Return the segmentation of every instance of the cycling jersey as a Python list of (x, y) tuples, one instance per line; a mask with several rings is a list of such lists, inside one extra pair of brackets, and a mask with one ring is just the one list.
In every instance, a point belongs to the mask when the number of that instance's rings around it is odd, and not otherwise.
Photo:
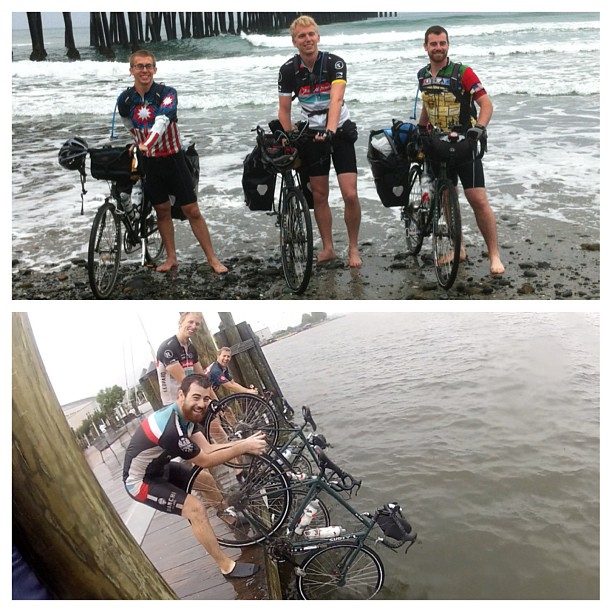
[(208, 375), (211, 381), (213, 390), (216, 391), (224, 384), (231, 381), (232, 377), (229, 368), (225, 368), (220, 365), (218, 361), (215, 361), (206, 368), (205, 374)]
[(175, 363), (179, 363), (185, 372), (185, 376), (189, 375), (194, 373), (194, 367), (198, 360), (198, 354), (190, 339), (187, 340), (187, 346), (185, 347), (181, 344), (176, 335), (163, 342), (158, 349), (156, 364), (161, 398), (164, 406), (176, 401), (180, 384), (171, 374), (167, 372), (166, 367)]
[[(174, 403), (152, 414), (143, 421), (140, 427), (134, 434), (126, 451), (123, 469), (123, 479), (127, 492), (136, 500), (166, 511), (180, 514), (185, 498), (186, 481), (194, 468), (180, 464), (170, 465), (171, 459), (178, 457), (188, 460), (192, 459), (200, 453), (200, 447), (189, 438), (192, 434), (201, 430), (198, 424), (186, 421), (182, 416), (178, 405)], [(174, 472), (185, 472), (181, 478), (177, 478)]]
[(479, 79), (471, 68), (460, 64), (456, 84), (453, 80), (453, 68), (457, 65), (449, 60), (447, 65), (443, 68), (433, 77), (430, 71), (431, 65), (426, 66), (418, 72), (419, 88), (422, 93), (423, 103), (427, 111), (429, 122), (444, 131), (448, 131), (452, 127), (461, 126), (466, 130), (476, 122), (471, 110), (472, 102), (487, 93)]
[(119, 95), (117, 102), (117, 108), (125, 126), (133, 135), (137, 144), (145, 143), (149, 148), (146, 157), (162, 157), (178, 153), (181, 149), (180, 135), (177, 122), (177, 93), (174, 88), (154, 82), (143, 98), (134, 87), (130, 87)]
[[(291, 96), (296, 95), (301, 109), (301, 117), (303, 121), (308, 121), (312, 128), (327, 128), (327, 113), (329, 109), (331, 88), (333, 84), (338, 82), (347, 84), (347, 68), (343, 59), (336, 55), (320, 51), (311, 72), (303, 63), (299, 55), (286, 62), (280, 69), (278, 87), (279, 96)], [(340, 127), (350, 116), (347, 106), (342, 104), (338, 126)]]

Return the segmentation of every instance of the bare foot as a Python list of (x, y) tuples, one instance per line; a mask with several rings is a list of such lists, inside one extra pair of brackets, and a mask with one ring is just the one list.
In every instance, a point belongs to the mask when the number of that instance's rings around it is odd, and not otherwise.
[(363, 262), (357, 249), (349, 249), (349, 267), (353, 268), (357, 268), (363, 266)]
[(219, 274), (223, 274), (228, 272), (228, 268), (224, 265), (218, 260), (213, 260), (215, 261), (209, 261), (209, 264), (211, 268), (215, 273)]
[(157, 272), (164, 273), (168, 272), (173, 269), (173, 268), (178, 267), (178, 261), (175, 259), (167, 259), (163, 264), (159, 265), (156, 269)]
[(324, 264), (334, 260), (337, 258), (335, 251), (332, 249), (320, 252), (317, 258), (317, 265)]
[(493, 275), (500, 275), (505, 272), (505, 268), (501, 261), (501, 260), (498, 256), (490, 257), (490, 273)]

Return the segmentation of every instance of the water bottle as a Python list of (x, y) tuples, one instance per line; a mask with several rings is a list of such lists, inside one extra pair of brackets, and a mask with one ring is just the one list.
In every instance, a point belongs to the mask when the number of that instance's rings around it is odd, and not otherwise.
[(305, 529), (311, 522), (316, 516), (320, 508), (318, 499), (313, 499), (308, 505), (305, 509), (303, 514), (294, 530), (296, 535), (302, 535)]
[(287, 464), (291, 464), (291, 461), (293, 457), (293, 454), (290, 448), (287, 448), (281, 452), (281, 454), (285, 461), (284, 460), (280, 458), (276, 461), (278, 465), (282, 466)]
[(330, 538), (339, 536), (346, 531), (345, 529), (340, 526), (331, 526), (327, 527), (307, 529), (304, 533), (304, 537), (309, 540), (316, 539)]
[(290, 471), (285, 474), (289, 477), (290, 480), (297, 481), (302, 481), (306, 479), (307, 475), (302, 472), (298, 473)]
[(422, 192), (421, 203), (421, 207), (428, 210), (430, 203), (431, 181), (427, 172), (422, 173), (421, 184)]
[(131, 217), (133, 206), (130, 194), (123, 192), (120, 194), (120, 198), (123, 209), (127, 215)]
[(142, 181), (139, 179), (134, 185), (132, 189), (131, 199), (132, 205), (132, 210), (133, 218), (136, 220), (140, 218), (140, 211), (142, 203), (143, 196), (142, 185)]

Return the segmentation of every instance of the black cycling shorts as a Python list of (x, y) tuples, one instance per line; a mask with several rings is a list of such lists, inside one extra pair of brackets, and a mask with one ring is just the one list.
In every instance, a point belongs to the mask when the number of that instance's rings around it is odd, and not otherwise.
[[(464, 189), (477, 188), (485, 188), (485, 179), (483, 166), (481, 158), (473, 161), (471, 160), (460, 165), (456, 168), (448, 169), (448, 176), (452, 181), (454, 185), (458, 185), (459, 179)], [(437, 175), (439, 171), (439, 164), (433, 163), (431, 164), (434, 175)]]
[(328, 142), (321, 142), (309, 141), (300, 146), (300, 153), (303, 165), (309, 176), (329, 176), (332, 159), (337, 176), (344, 173), (357, 173), (357, 164), (354, 143), (338, 135), (333, 138), (331, 146)]
[(172, 194), (175, 198), (175, 205), (183, 206), (197, 202), (197, 196), (194, 191), (193, 182), (183, 151), (176, 154), (160, 157), (144, 158), (144, 165), (146, 176), (146, 185), (147, 193), (153, 206), (168, 202)]
[(171, 461), (164, 468), (163, 474), (158, 477), (145, 477), (144, 484), (148, 486), (147, 497), (143, 500), (136, 500), (163, 512), (181, 515), (188, 494), (187, 491), (190, 481), (195, 471), (201, 469), (193, 465)]

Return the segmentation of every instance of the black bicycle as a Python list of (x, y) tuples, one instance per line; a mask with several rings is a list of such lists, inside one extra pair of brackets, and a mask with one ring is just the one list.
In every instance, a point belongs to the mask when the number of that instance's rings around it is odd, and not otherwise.
[(299, 141), (305, 137), (308, 127), (307, 123), (300, 130), (293, 132), (276, 131), (268, 134), (262, 127), (257, 126), (257, 144), (265, 167), (281, 176), (281, 184), (278, 203), (274, 211), (277, 216), (277, 224), (280, 229), (280, 240), (281, 258), (284, 276), (288, 287), (296, 294), (302, 294), (307, 288), (312, 274), (313, 262), (313, 237), (312, 222), (308, 204), (303, 192), (298, 171), (301, 164), (298, 148)]
[(96, 298), (103, 299), (109, 298), (115, 288), (121, 259), (122, 249), (129, 255), (141, 249), (141, 265), (154, 265), (163, 255), (165, 251), (159, 231), (155, 214), (143, 187), (144, 178), (140, 170), (136, 147), (125, 148), (103, 147), (90, 150), (92, 177), (101, 180), (107, 180), (110, 184), (110, 193), (95, 215), (90, 235), (88, 251), (88, 275), (91, 288)]
[[(476, 143), (468, 139), (465, 135), (455, 131), (448, 132), (434, 131), (422, 137), (425, 154), (424, 163), (415, 163), (410, 167), (408, 183), (409, 185), (408, 198), (402, 209), (402, 218), (404, 222), (408, 255), (417, 255), (420, 251), (425, 237), (432, 236), (434, 267), (438, 284), (445, 289), (450, 289), (455, 281), (459, 267), (462, 242), (461, 214), (457, 192), (453, 183), (448, 177), (448, 171), (472, 157), (472, 160), (482, 158), (486, 150), (486, 139)], [(423, 191), (423, 183), (425, 176), (430, 181), (432, 161), (438, 164), (439, 169), (427, 189)]]

